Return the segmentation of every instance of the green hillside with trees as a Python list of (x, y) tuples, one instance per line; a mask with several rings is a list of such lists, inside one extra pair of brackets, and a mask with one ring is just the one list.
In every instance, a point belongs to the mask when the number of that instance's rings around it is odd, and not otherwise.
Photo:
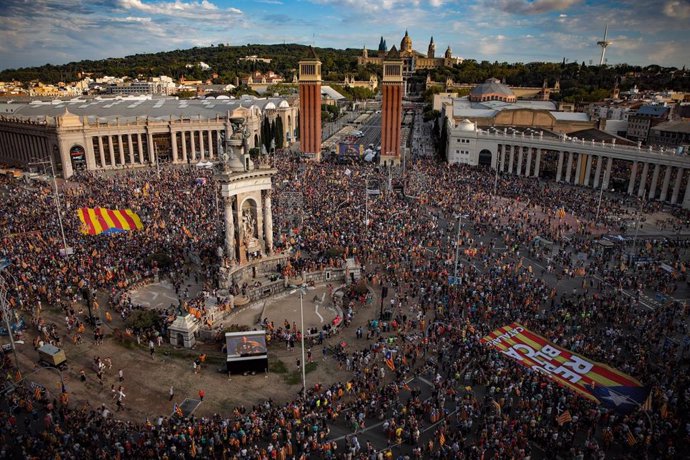
[[(47, 64), (39, 67), (11, 69), (0, 72), (0, 81), (16, 80), (26, 82), (37, 80), (47, 83), (67, 82), (78, 80), (80, 72), (89, 72), (95, 77), (107, 75), (118, 77), (150, 77), (165, 75), (178, 79), (182, 76), (191, 80), (208, 80), (214, 73), (218, 74), (217, 83), (234, 83), (236, 77), (240, 77), (255, 70), (264, 71), (272, 70), (289, 80), (296, 71), (299, 60), (307, 55), (308, 46), (296, 44), (231, 46), (219, 44), (206, 47), (195, 47), (190, 49), (137, 55), (99, 60), (87, 60), (60, 65)], [(322, 75), (327, 80), (334, 78), (342, 79), (346, 73), (359, 74), (356, 58), (362, 51), (353, 49), (339, 50), (328, 48), (316, 48), (315, 50), (322, 62)], [(272, 59), (271, 63), (240, 61), (243, 57), (254, 55)], [(204, 71), (198, 66), (199, 61), (209, 65), (211, 69)], [(196, 65), (188, 69), (187, 64)]]
[[(211, 46), (98, 60), (87, 60), (60, 65), (47, 64), (41, 67), (10, 69), (0, 72), (0, 81), (17, 80), (25, 83), (36, 79), (46, 83), (68, 82), (78, 80), (81, 73), (90, 73), (93, 77), (106, 76), (147, 78), (166, 74), (178, 80), (182, 76), (191, 80), (208, 80), (215, 74), (214, 83), (234, 83), (237, 78), (256, 70), (264, 72), (270, 70), (282, 75), (289, 83), (296, 70), (299, 60), (307, 55), (308, 46), (293, 44), (229, 46), (219, 44)], [(560, 80), (561, 92), (551, 97), (568, 101), (593, 101), (605, 98), (617, 80), (622, 92), (636, 85), (640, 90), (653, 89), (666, 89), (690, 92), (690, 73), (684, 69), (666, 68), (655, 65), (643, 67), (624, 64), (612, 66), (588, 66), (584, 63), (566, 62), (503, 63), (484, 61), (467, 60), (451, 68), (436, 69), (429, 72), (435, 82), (445, 82), (449, 77), (456, 83), (478, 84), (491, 77), (502, 79), (510, 86), (541, 86), (545, 79), (552, 88), (556, 80)], [(373, 65), (358, 68), (356, 58), (362, 53), (361, 49), (314, 48), (322, 63), (322, 74), (325, 81), (340, 82), (350, 73), (360, 80), (367, 80), (371, 74), (381, 75), (381, 67)], [(271, 63), (241, 61), (240, 58), (253, 55), (272, 59)], [(350, 100), (369, 96), (369, 92), (357, 89), (346, 94)], [(420, 70), (416, 79), (421, 82), (428, 72)], [(210, 65), (210, 70), (203, 70), (198, 65), (199, 61)]]

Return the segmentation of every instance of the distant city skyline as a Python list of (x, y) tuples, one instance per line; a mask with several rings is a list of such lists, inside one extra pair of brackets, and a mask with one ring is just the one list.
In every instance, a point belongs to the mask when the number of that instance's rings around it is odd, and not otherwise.
[(191, 0), (158, 1), (137, 0), (3, 0), (0, 4), (0, 69), (37, 66), (48, 63), (58, 65), (74, 61), (167, 51), (221, 43), (232, 45), (293, 43), (310, 44), (319, 47), (376, 49), (381, 35), (389, 46), (398, 45), (405, 31), (409, 31), (415, 49), (424, 53), (433, 34), (438, 56), (450, 45), (453, 55), (468, 59), (508, 62), (560, 61), (564, 58), (570, 61), (598, 64), (601, 51), (596, 42), (602, 39), (606, 23), (611, 46), (605, 51), (608, 64), (659, 65), (680, 67), (690, 64), (690, 29), (690, 0), (620, 0), (604, 1), (570, 0)]

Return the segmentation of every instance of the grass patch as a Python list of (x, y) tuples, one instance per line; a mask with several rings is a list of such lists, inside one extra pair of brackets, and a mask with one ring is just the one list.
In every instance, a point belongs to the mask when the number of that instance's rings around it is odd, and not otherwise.
[[(301, 383), (302, 377), (301, 369), (300, 369), (283, 376), (286, 384), (293, 385)], [(305, 373), (308, 374), (316, 370), (319, 363), (314, 362), (308, 363), (305, 367)]]
[(131, 340), (120, 340), (116, 339), (112, 341), (127, 349), (132, 350), (139, 348), (139, 346), (137, 346), (136, 342)]
[(271, 373), (275, 373), (284, 374), (288, 372), (288, 370), (284, 362), (281, 360), (277, 358), (269, 358), (269, 372)]

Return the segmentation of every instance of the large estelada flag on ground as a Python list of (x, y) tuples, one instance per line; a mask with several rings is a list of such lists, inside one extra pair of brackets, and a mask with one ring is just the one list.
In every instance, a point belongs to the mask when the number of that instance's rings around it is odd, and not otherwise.
[(586, 398), (624, 412), (634, 409), (644, 403), (649, 390), (634, 378), (615, 369), (572, 352), (557, 345), (536, 333), (530, 331), (517, 322), (495, 330), (490, 334), (481, 339), (482, 343), (490, 345), (523, 365), (546, 375), (559, 384), (571, 389)]
[(142, 229), (143, 225), (138, 215), (129, 209), (121, 210), (113, 210), (105, 208), (80, 208), (78, 211), (78, 216), (82, 224), (82, 234), (97, 235), (103, 233), (114, 233)]

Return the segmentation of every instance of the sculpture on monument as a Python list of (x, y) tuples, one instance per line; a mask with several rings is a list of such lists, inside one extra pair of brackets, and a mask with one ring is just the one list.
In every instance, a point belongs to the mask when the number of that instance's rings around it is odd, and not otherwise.
[(242, 219), (243, 241), (248, 252), (255, 252), (260, 250), (260, 243), (257, 237), (257, 221), (254, 215), (254, 210), (247, 200), (243, 206), (242, 213)]
[(219, 168), (220, 172), (229, 174), (233, 172), (239, 172), (245, 170), (242, 158), (243, 155), (244, 133), (247, 129), (244, 118), (240, 117), (234, 117), (229, 119), (229, 125), (226, 123), (226, 133), (223, 140), (219, 135), (219, 149), (218, 147), (220, 161)]

